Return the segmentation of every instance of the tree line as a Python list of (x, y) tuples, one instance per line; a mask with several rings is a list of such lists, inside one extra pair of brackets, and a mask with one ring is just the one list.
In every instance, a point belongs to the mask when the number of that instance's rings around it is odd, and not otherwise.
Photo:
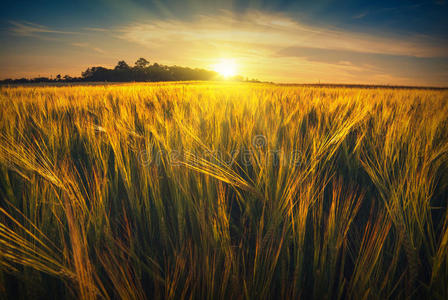
[[(81, 77), (62, 76), (59, 74), (53, 78), (43, 77), (38, 77), (31, 79), (24, 78), (18, 79), (6, 79), (0, 82), (8, 84), (11, 83), (33, 83), (56, 82), (146, 82), (169, 81), (204, 80), (216, 80), (220, 79), (220, 75), (216, 72), (204, 69), (175, 66), (168, 66), (155, 63), (152, 64), (144, 58), (139, 58), (133, 66), (129, 66), (124, 60), (119, 61), (113, 69), (97, 66), (87, 68), (81, 75)], [(243, 81), (243, 76), (234, 76), (233, 80)]]

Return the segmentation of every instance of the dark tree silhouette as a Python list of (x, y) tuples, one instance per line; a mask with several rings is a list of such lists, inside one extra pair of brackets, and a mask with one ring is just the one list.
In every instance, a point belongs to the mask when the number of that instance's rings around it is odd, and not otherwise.
[(122, 60), (118, 62), (115, 68), (115, 70), (125, 70), (130, 69), (129, 65), (123, 60)]
[(166, 66), (155, 63), (151, 66), (145, 58), (139, 58), (135, 63), (135, 67), (129, 67), (125, 61), (119, 61), (113, 70), (102, 67), (91, 67), (82, 73), (82, 81), (109, 81), (114, 82), (137, 81), (172, 81), (195, 80), (209, 80), (219, 78), (216, 72), (200, 69), (194, 69), (176, 66)]
[(144, 58), (139, 58), (135, 63), (135, 67), (138, 68), (142, 69), (146, 67), (150, 64), (149, 61)]
[[(62, 78), (58, 74), (55, 79), (40, 77), (32, 79), (6, 79), (0, 82), (8, 84), (12, 83), (55, 82), (130, 82), (134, 81), (143, 82), (168, 81), (203, 80), (213, 80), (221, 78), (216, 72), (203, 69), (195, 69), (177, 66), (168, 66), (156, 63), (150, 65), (149, 61), (144, 58), (139, 58), (135, 63), (135, 67), (131, 67), (123, 60), (119, 61), (113, 69), (97, 66), (87, 68), (81, 75), (81, 77), (71, 77), (67, 75)], [(236, 81), (241, 78), (234, 77)]]
[(112, 79), (111, 73), (112, 70), (102, 67), (91, 67), (82, 73), (82, 78), (86, 81), (110, 81), (110, 79)]

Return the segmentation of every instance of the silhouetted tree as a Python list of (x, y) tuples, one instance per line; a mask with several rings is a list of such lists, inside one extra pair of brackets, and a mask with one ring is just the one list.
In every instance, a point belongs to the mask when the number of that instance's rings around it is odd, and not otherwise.
[(136, 68), (140, 68), (142, 69), (146, 67), (150, 64), (149, 61), (148, 61), (144, 58), (140, 58), (135, 62), (135, 66)]
[(86, 71), (82, 73), (82, 78), (86, 81), (111, 81), (112, 77), (111, 74), (112, 70), (102, 67), (91, 67), (86, 70)]
[(31, 79), (6, 79), (0, 82), (1, 83), (20, 83), (43, 82), (54, 82), (58, 81), (73, 82), (78, 81), (95, 82), (115, 82), (144, 81), (171, 81), (194, 80), (210, 80), (218, 78), (217, 72), (200, 69), (195, 69), (177, 66), (168, 66), (155, 63), (150, 65), (148, 60), (144, 58), (140, 58), (135, 62), (135, 66), (131, 68), (125, 61), (121, 60), (117, 64), (113, 69), (106, 68), (99, 66), (90, 67), (85, 70), (79, 78), (73, 78), (67, 75), (63, 77), (59, 74), (53, 79), (42, 77)]
[(116, 70), (125, 70), (130, 68), (128, 64), (123, 60), (121, 61), (119, 61), (116, 66), (115, 69)]

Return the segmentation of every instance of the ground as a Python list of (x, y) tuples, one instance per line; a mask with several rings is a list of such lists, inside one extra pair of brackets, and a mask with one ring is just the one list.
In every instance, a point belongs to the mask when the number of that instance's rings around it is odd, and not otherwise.
[(201, 299), (242, 298), (333, 298), (374, 299), (430, 297), (444, 299), (448, 298), (448, 217), (446, 207), (448, 175), (448, 92), (443, 90), (337, 87), (277, 86), (272, 84), (208, 82), (146, 84), (0, 87), (0, 94), (0, 196), (0, 288), (8, 298), (164, 298), (168, 299), (195, 298)]

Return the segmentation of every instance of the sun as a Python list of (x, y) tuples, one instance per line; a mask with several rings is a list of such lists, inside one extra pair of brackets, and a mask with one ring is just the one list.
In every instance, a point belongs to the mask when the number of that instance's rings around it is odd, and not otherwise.
[(234, 60), (232, 59), (221, 59), (219, 63), (215, 64), (213, 67), (214, 71), (215, 71), (221, 75), (226, 78), (237, 75), (236, 74), (236, 64)]

